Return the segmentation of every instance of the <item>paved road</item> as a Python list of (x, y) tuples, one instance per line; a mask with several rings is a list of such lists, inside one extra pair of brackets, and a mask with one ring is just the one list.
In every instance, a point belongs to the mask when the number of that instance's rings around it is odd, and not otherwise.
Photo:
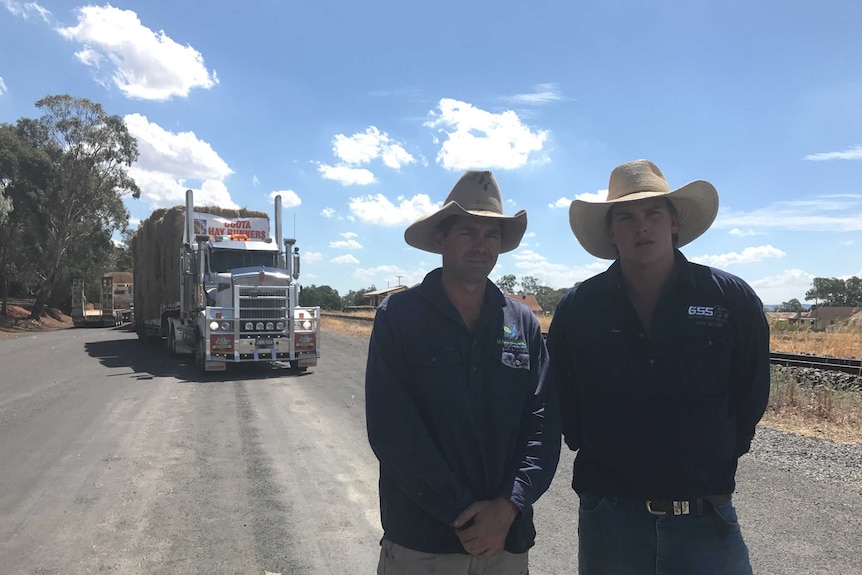
[[(377, 466), (365, 438), (362, 386), (366, 341), (325, 333), (322, 364), (305, 375), (246, 368), (202, 379), (188, 362), (139, 343), (131, 333), (117, 329), (78, 329), (0, 339), (0, 573), (126, 573), (131, 574), (206, 573), (357, 574), (374, 572), (380, 533), (376, 497)], [(862, 573), (862, 484), (801, 480), (794, 471), (747, 456), (741, 466), (738, 506), (758, 574)], [(531, 556), (533, 575), (575, 573), (576, 504), (569, 486), (571, 454), (565, 453), (553, 486), (537, 507), (539, 541)]]

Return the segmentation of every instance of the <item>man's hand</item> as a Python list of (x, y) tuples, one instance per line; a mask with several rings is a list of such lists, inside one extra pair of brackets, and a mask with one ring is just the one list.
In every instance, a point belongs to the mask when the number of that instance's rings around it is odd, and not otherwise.
[(509, 500), (501, 497), (496, 499), (475, 502), (462, 512), (455, 521), (453, 526), (465, 550), (472, 556), (478, 558), (488, 558), (493, 556), (503, 549), (507, 535), (511, 525), (518, 513), (517, 507)]

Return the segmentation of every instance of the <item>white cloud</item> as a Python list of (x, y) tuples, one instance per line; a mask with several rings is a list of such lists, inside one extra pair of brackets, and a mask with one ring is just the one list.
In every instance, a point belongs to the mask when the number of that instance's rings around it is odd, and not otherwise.
[(348, 137), (342, 134), (337, 134), (334, 139), (332, 153), (339, 159), (344, 162), (357, 165), (367, 163), (378, 156), (382, 138), (387, 136), (381, 135), (379, 131), (376, 127), (372, 126), (367, 129), (365, 133), (358, 133)]
[(345, 232), (340, 234), (340, 235), (346, 239), (353, 239), (357, 237), (359, 235), (353, 232)]
[(407, 269), (394, 265), (382, 265), (370, 268), (359, 268), (354, 273), (354, 277), (364, 286), (374, 285), (379, 289), (384, 289), (391, 286), (393, 287), (399, 285), (412, 286), (422, 281), (427, 273), (435, 266), (430, 265), (424, 262), (420, 261), (414, 269)]
[(539, 281), (540, 285), (545, 285), (554, 289), (566, 288), (606, 270), (610, 266), (608, 262), (598, 260), (585, 266), (574, 266), (551, 263), (544, 256), (534, 251), (520, 249), (512, 254), (515, 261), (515, 266), (519, 271), (518, 276), (533, 276)]
[(604, 189), (593, 192), (589, 192), (575, 195), (575, 199), (587, 202), (604, 202), (607, 200), (608, 190)]
[(763, 228), (799, 231), (820, 231), (833, 232), (862, 231), (862, 194), (837, 194), (820, 196), (812, 199), (779, 202), (751, 212), (736, 212), (725, 209), (721, 209), (713, 227), (722, 228)]
[(7, 91), (7, 87), (2, 77), (0, 77), (0, 95), (4, 95)]
[(810, 289), (815, 276), (802, 270), (796, 269), (788, 269), (779, 274), (751, 281), (750, 284), (764, 304), (771, 305), (779, 304), (794, 298), (801, 302), (805, 302), (804, 296), (806, 291)]
[(401, 197), (396, 198), (399, 204), (395, 205), (381, 194), (350, 198), (349, 203), (350, 211), (361, 221), (368, 224), (388, 226), (404, 225), (411, 223), (421, 216), (432, 212), (439, 208), (440, 204), (432, 203), (427, 195), (420, 194), (408, 199)]
[(757, 232), (750, 228), (742, 229), (738, 228), (734, 228), (727, 232), (731, 235), (739, 237), (748, 237), (760, 235), (765, 235), (761, 232)]
[(320, 215), (321, 215), (326, 218), (330, 218), (334, 217), (336, 211), (332, 208), (328, 208), (328, 207), (321, 210)]
[(304, 263), (314, 263), (322, 261), (323, 257), (323, 254), (319, 252), (306, 252), (302, 254), (302, 259)]
[(379, 131), (377, 127), (369, 126), (364, 133), (357, 133), (349, 137), (338, 133), (333, 140), (333, 153), (340, 162), (337, 166), (322, 164), (318, 168), (324, 178), (339, 181), (344, 185), (366, 185), (376, 182), (374, 174), (369, 170), (357, 167), (379, 158), (388, 168), (399, 169), (404, 165), (415, 163), (416, 159), (405, 150), (402, 145), (391, 139), (387, 133)]
[(124, 117), (129, 133), (136, 138), (140, 155), (138, 161), (128, 170), (142, 191), (142, 196), (154, 207), (166, 207), (184, 203), (185, 189), (194, 187), (187, 180), (196, 180), (201, 182), (195, 193), (195, 202), (201, 204), (205, 203), (233, 208), (239, 207), (232, 201), (222, 180), (234, 172), (228, 165), (212, 148), (209, 143), (201, 140), (192, 132), (172, 133), (139, 114), (131, 114)]
[(359, 264), (359, 260), (354, 257), (353, 255), (349, 254), (338, 256), (330, 260), (331, 263), (340, 264), (352, 264), (354, 265)]
[(368, 163), (377, 158), (381, 158), (386, 166), (398, 170), (401, 166), (417, 161), (401, 145), (390, 138), (386, 132), (381, 133), (377, 127), (371, 126), (363, 133), (358, 133), (348, 137), (342, 134), (336, 134), (333, 143), (333, 152), (336, 157), (343, 162), (350, 165), (359, 165)]
[(358, 241), (351, 239), (346, 240), (341, 240), (330, 242), (329, 247), (335, 249), (354, 250), (358, 249), (362, 249), (362, 245)]
[(34, 1), (28, 2), (23, 2), (16, 0), (2, 0), (2, 2), (10, 13), (25, 20), (29, 20), (31, 16), (37, 16), (45, 22), (50, 22), (51, 12)]
[(76, 26), (59, 28), (58, 32), (65, 38), (83, 44), (83, 49), (75, 54), (81, 62), (110, 77), (113, 82), (127, 97), (146, 100), (167, 100), (175, 96), (186, 97), (193, 88), (210, 88), (218, 83), (217, 74), (206, 69), (202, 54), (190, 46), (177, 43), (162, 30), (156, 32), (143, 25), (135, 12), (106, 5), (78, 7), (78, 22)]
[(252, 184), (255, 188), (256, 187), (260, 184), (260, 182), (259, 178), (255, 175), (253, 175), (252, 180)]
[(807, 155), (803, 158), (806, 160), (819, 161), (840, 159), (838, 160), (862, 160), (862, 146), (856, 146), (841, 152), (832, 152), (818, 153)]
[(536, 236), (535, 232), (526, 232), (523, 237), (526, 238), (531, 238)]
[(390, 145), (381, 151), (381, 159), (387, 167), (394, 169), (400, 169), (401, 165), (406, 165), (416, 162), (415, 158), (406, 151), (402, 146), (396, 144), (394, 145)]
[(430, 119), (424, 125), (436, 129), (445, 136), (436, 160), (446, 169), (455, 170), (482, 168), (514, 169), (526, 165), (532, 153), (541, 151), (549, 133), (545, 130), (533, 131), (521, 122), (516, 113), (510, 110), (497, 114), (476, 108), (470, 104), (452, 99), (440, 99), (439, 112), (429, 111)]
[[(597, 203), (604, 202), (607, 198), (608, 189), (595, 191), (580, 194), (576, 194), (574, 199), (592, 203)], [(552, 203), (548, 203), (548, 207), (554, 209), (568, 209), (574, 200), (564, 197), (562, 197)]]
[(274, 198), (278, 195), (282, 195), (282, 206), (284, 209), (298, 207), (302, 203), (301, 199), (296, 192), (290, 189), (285, 190), (281, 190), (270, 192), (270, 199), (274, 201)]
[(542, 105), (551, 103), (563, 99), (556, 84), (552, 83), (543, 83), (535, 86), (533, 92), (515, 95), (506, 99), (516, 103), (531, 105)]
[(750, 247), (745, 248), (741, 253), (732, 252), (718, 255), (705, 255), (689, 258), (694, 262), (713, 267), (721, 268), (735, 264), (741, 264), (758, 262), (771, 258), (778, 258), (787, 256), (785, 252), (770, 245)]
[(155, 123), (149, 122), (145, 116), (136, 113), (127, 115), (124, 119), (131, 135), (137, 139), (140, 156), (136, 164), (143, 169), (150, 169), (178, 174), (191, 178), (212, 178), (223, 179), (234, 172), (226, 162), (214, 151), (210, 144), (197, 138), (193, 132), (170, 132)]
[(376, 180), (373, 173), (366, 169), (362, 168), (353, 168), (341, 165), (337, 166), (333, 166), (322, 164), (317, 168), (325, 179), (337, 181), (345, 185), (366, 185), (374, 183)]
[(232, 199), (225, 184), (221, 180), (210, 179), (201, 181), (199, 185), (193, 185), (184, 179), (168, 173), (144, 170), (134, 166), (127, 170), (141, 190), (142, 196), (153, 208), (180, 205), (184, 205), (186, 189), (193, 189), (195, 205), (215, 205), (227, 208), (238, 209), (239, 207)]

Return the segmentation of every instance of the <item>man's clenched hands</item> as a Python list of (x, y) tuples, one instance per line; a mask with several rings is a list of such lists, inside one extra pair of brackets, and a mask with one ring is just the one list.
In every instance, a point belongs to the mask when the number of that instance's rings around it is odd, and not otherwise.
[(471, 556), (478, 558), (488, 558), (493, 556), (503, 549), (507, 535), (511, 525), (518, 513), (518, 508), (509, 500), (501, 497), (493, 500), (478, 501), (472, 504), (457, 517), (453, 525), (464, 548)]

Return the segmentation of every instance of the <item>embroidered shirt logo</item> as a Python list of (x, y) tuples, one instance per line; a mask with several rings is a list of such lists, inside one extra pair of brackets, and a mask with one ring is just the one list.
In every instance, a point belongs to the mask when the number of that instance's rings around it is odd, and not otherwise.
[(524, 352), (527, 350), (527, 343), (524, 337), (520, 335), (517, 323), (513, 323), (511, 327), (503, 325), (503, 337), (496, 342), (503, 346), (504, 351), (515, 352), (513, 351)]
[(501, 354), (501, 363), (508, 367), (513, 368), (530, 369), (530, 358), (527, 343), (517, 323), (513, 322), (511, 327), (504, 324), (502, 328), (503, 336), (496, 342), (502, 347)]
[(692, 305), (688, 307), (688, 318), (697, 320), (697, 325), (720, 327), (724, 327), (729, 318), (729, 311), (725, 308), (721, 306), (702, 306)]

